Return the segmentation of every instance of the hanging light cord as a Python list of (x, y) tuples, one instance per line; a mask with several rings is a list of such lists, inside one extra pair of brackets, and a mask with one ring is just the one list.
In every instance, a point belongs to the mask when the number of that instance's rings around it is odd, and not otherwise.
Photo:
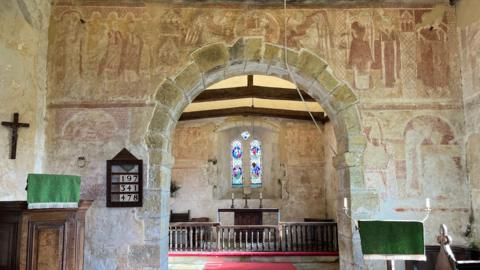
[[(290, 67), (288, 63), (287, 46), (287, 0), (284, 0), (284, 51), (284, 55), (285, 65), (287, 69), (288, 74), (296, 89), (306, 110), (310, 116), (315, 126), (321, 135), (323, 135), (323, 132), (313, 115), (309, 109), (308, 105), (305, 100), (302, 94), (292, 73)], [(333, 153), (334, 155), (338, 155), (337, 154), (334, 148), (328, 143), (329, 148)]]
[(254, 109), (255, 111), (254, 102), (254, 97), (252, 97), (252, 115), (253, 113), (252, 120), (252, 139), (255, 140), (255, 127), (254, 123), (255, 119), (255, 114)]

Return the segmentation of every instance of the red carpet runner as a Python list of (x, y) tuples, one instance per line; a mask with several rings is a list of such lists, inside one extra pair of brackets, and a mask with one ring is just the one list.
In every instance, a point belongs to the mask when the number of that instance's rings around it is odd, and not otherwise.
[(204, 270), (297, 270), (291, 263), (252, 263), (232, 262), (228, 262), (226, 263), (210, 263), (206, 264)]

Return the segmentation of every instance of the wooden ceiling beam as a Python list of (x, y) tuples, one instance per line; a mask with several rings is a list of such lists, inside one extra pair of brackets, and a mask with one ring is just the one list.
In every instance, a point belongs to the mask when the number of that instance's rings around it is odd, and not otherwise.
[[(278, 88), (250, 85), (249, 86), (241, 87), (224, 88), (207, 90), (202, 92), (201, 94), (196, 97), (193, 103), (199, 102), (218, 101), (235, 99), (248, 98), (256, 98), (276, 100), (282, 100), (301, 101), (300, 97), (295, 89)], [(302, 90), (302, 94), (306, 102), (307, 101), (316, 101), (306, 93)]]
[[(200, 119), (220, 117), (241, 115), (242, 116), (257, 116), (274, 117), (290, 119), (303, 120), (312, 120), (308, 112), (303, 111), (287, 110), (279, 109), (263, 108), (241, 107), (236, 107), (234, 108), (230, 108), (209, 110), (190, 112), (184, 112), (179, 119), (180, 121)], [(323, 112), (311, 112), (317, 121), (324, 123), (330, 120), (328, 118)]]

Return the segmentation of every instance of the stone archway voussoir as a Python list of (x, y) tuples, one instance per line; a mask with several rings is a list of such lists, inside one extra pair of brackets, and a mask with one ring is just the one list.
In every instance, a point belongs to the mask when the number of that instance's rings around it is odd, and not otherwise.
[(168, 79), (165, 79), (157, 90), (155, 97), (156, 102), (163, 105), (168, 108), (174, 115), (181, 114), (181, 112), (177, 112), (179, 108), (183, 108), (183, 106), (187, 105), (189, 101), (187, 99), (182, 89), (176, 86), (175, 83)]
[(254, 62), (261, 62), (264, 56), (264, 41), (263, 37), (243, 37), (235, 41), (232, 46), (228, 48), (230, 65), (249, 61)]
[(306, 49), (301, 49), (299, 55), (297, 68), (299, 72), (314, 79), (315, 79), (326, 69), (328, 65), (325, 61), (315, 54)]
[(324, 90), (330, 93), (336, 89), (337, 87), (341, 85), (341, 81), (338, 80), (333, 74), (333, 73), (328, 66), (316, 77), (316, 80), (320, 86), (321, 86), (325, 89)]
[(196, 89), (199, 89), (199, 91), (203, 90), (205, 86), (203, 83), (203, 78), (202, 73), (200, 69), (196, 63), (191, 63), (184, 68), (181, 72), (177, 74), (173, 80), (172, 80), (175, 85), (183, 90), (186, 96), (190, 102), (195, 98), (197, 91), (193, 91)]
[(358, 109), (355, 104), (351, 104), (346, 106), (343, 110), (337, 112), (337, 117), (341, 117), (343, 121), (345, 126), (346, 134), (362, 134), (362, 128), (360, 122), (360, 117), (358, 113)]
[(166, 108), (162, 108), (162, 106), (158, 105), (156, 105), (154, 111), (149, 128), (150, 133), (161, 133), (165, 135), (166, 137), (170, 137), (170, 135), (176, 123), (176, 121), (171, 117), (169, 112)]
[(204, 46), (198, 49), (191, 53), (192, 60), (196, 63), (202, 73), (207, 73), (219, 68), (226, 67), (229, 62), (230, 55), (227, 46), (223, 43), (213, 43)]
[(354, 104), (357, 104), (359, 101), (357, 97), (350, 87), (346, 84), (342, 84), (334, 89), (331, 94), (332, 98), (332, 104), (338, 113), (339, 112)]

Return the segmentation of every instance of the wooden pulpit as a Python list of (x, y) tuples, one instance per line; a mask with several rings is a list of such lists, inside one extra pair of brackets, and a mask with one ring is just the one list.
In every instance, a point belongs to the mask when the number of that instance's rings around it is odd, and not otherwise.
[(28, 269), (68, 269), (83, 270), (83, 253), (85, 222), (85, 216), (86, 212), (91, 205), (93, 201), (80, 201), (78, 208), (27, 209), (27, 202), (23, 201), (15, 201), (11, 202), (0, 202), (0, 270)]

